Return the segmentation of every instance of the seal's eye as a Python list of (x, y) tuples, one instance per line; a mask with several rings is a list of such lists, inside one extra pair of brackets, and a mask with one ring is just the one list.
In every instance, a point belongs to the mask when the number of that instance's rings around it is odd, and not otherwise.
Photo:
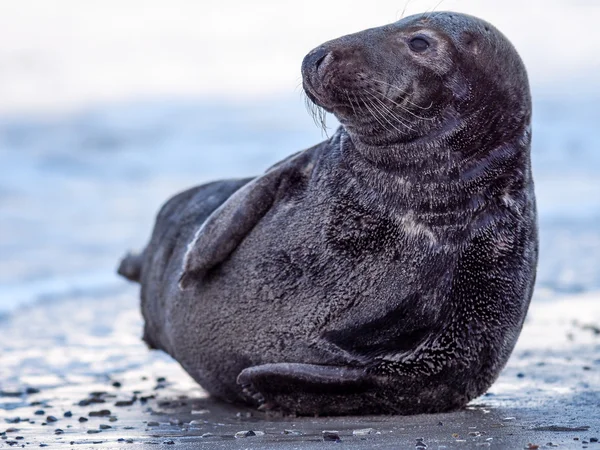
[(430, 45), (428, 41), (423, 37), (413, 37), (409, 42), (409, 46), (412, 51), (417, 52), (423, 52), (428, 49)]

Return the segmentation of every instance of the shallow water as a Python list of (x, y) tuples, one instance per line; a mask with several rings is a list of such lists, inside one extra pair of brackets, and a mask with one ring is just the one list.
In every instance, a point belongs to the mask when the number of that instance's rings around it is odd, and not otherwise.
[[(0, 313), (12, 311), (22, 305), (77, 294), (92, 295), (120, 288), (124, 283), (113, 273), (117, 262), (126, 249), (142, 247), (149, 235), (156, 210), (168, 197), (187, 187), (214, 179), (258, 174), (286, 155), (314, 144), (324, 137), (305, 110), (298, 96), (243, 103), (219, 104), (210, 101), (158, 102), (112, 105), (57, 117), (3, 117), (0, 122)], [(538, 99), (534, 108), (533, 162), (540, 218), (541, 244), (538, 289), (545, 297), (600, 288), (600, 136), (595, 129), (600, 120), (597, 100)]]

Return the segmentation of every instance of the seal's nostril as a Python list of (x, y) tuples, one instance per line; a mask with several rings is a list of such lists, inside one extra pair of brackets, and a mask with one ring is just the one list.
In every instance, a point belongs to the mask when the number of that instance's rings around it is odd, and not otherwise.
[(323, 47), (321, 47), (314, 50), (307, 55), (304, 59), (302, 65), (304, 70), (310, 72), (316, 71), (329, 53), (329, 51)]
[(315, 70), (318, 70), (319, 67), (323, 61), (326, 57), (328, 53), (324, 53), (323, 55), (319, 57), (319, 58), (315, 63)]

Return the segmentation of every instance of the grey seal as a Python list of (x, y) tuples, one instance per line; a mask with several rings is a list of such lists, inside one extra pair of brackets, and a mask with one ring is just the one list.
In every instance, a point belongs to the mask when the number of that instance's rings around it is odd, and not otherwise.
[(302, 62), (303, 86), (311, 101), (338, 117), (341, 125), (331, 138), (287, 158), (257, 177), (218, 181), (193, 188), (170, 199), (159, 212), (151, 240), (142, 253), (125, 257), (118, 272), (141, 283), (141, 309), (145, 320), (144, 339), (150, 347), (168, 352), (208, 393), (230, 402), (241, 402), (297, 414), (413, 414), (456, 410), (488, 389), (506, 363), (520, 333), (533, 291), (538, 251), (535, 198), (530, 162), (531, 102), (526, 70), (515, 49), (499, 31), (483, 20), (463, 14), (443, 12), (408, 17), (391, 24), (332, 40), (311, 51)]

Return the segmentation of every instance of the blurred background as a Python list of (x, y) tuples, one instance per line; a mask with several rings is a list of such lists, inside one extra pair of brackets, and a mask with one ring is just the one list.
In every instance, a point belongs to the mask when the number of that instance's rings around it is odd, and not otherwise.
[(497, 26), (514, 43), (528, 67), (534, 100), (533, 160), (541, 227), (541, 256), (535, 301), (552, 301), (566, 294), (600, 289), (600, 69), (600, 0), (535, 0), (531, 1), (433, 0), (358, 1), (338, 0), (269, 1), (121, 0), (0, 0), (0, 315), (18, 311), (21, 307), (79, 295), (92, 296), (122, 290), (125, 283), (113, 273), (119, 258), (128, 249), (140, 248), (147, 241), (158, 207), (175, 192), (212, 179), (257, 174), (286, 155), (312, 145), (325, 137), (305, 110), (300, 88), (300, 64), (305, 53), (324, 41), (359, 30), (395, 21), (404, 15), (435, 10), (454, 10), (482, 17)]

